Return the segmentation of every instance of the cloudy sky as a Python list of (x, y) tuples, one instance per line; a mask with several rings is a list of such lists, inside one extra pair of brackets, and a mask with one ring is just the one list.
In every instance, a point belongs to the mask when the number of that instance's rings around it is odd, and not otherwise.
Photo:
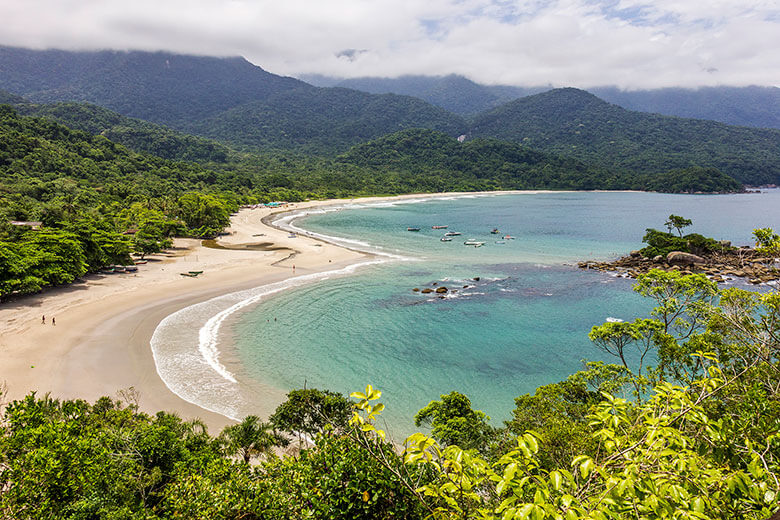
[(213, 55), (240, 55), (271, 72), (287, 75), (314, 73), (344, 77), (461, 74), (481, 83), (588, 87), (613, 84), (626, 88), (716, 85), (780, 85), (780, 0), (392, 0), (0, 0), (0, 44), (38, 48), (167, 50), (182, 53)]

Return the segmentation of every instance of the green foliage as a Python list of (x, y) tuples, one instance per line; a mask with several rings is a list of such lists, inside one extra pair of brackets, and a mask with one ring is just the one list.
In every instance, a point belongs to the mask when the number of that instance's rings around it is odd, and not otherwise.
[(682, 228), (688, 227), (692, 225), (692, 220), (676, 215), (672, 214), (668, 218), (664, 225), (667, 226), (669, 232), (671, 233), (672, 228), (676, 229), (680, 237), (682, 237)]
[(675, 236), (674, 234), (660, 231), (652, 228), (648, 228), (642, 241), (649, 245), (640, 250), (643, 256), (651, 258), (657, 255), (665, 256), (674, 251), (688, 252), (694, 254), (701, 255), (723, 250), (724, 246), (719, 242), (712, 238), (693, 233), (683, 236)]
[(213, 237), (229, 224), (231, 209), (228, 202), (211, 195), (192, 192), (182, 195), (177, 202), (177, 216), (186, 224), (191, 234), (200, 237)]
[(443, 394), (440, 401), (432, 401), (418, 412), (414, 418), (416, 426), (426, 425), (431, 427), (433, 437), (444, 445), (457, 445), (465, 449), (474, 449), (485, 445), (492, 433), (492, 428), (486, 423), (489, 419), (484, 412), (472, 409), (470, 400), (464, 395), (453, 390), (448, 394)]
[(23, 115), (41, 117), (58, 122), (72, 129), (86, 132), (95, 135), (101, 135), (136, 152), (146, 153), (170, 160), (204, 163), (213, 162), (227, 162), (231, 152), (226, 146), (210, 140), (181, 133), (153, 123), (123, 116), (105, 108), (89, 104), (71, 103), (37, 104), (24, 103), (16, 105), (16, 110)]
[(288, 392), (286, 401), (277, 407), (275, 411), (269, 418), (270, 423), (278, 430), (286, 432), (291, 435), (305, 434), (311, 436), (324, 431), (327, 427), (340, 431), (346, 428), (351, 417), (352, 403), (341, 394), (327, 390), (309, 389), (299, 389)]
[(236, 455), (247, 464), (253, 456), (261, 456), (270, 454), (275, 446), (285, 446), (289, 443), (286, 438), (276, 432), (272, 424), (263, 422), (257, 416), (251, 415), (246, 417), (238, 424), (226, 426), (220, 434), (219, 441), (228, 455)]
[(771, 228), (759, 228), (753, 230), (753, 236), (756, 241), (756, 250), (762, 254), (773, 256), (780, 256), (780, 235), (776, 234)]

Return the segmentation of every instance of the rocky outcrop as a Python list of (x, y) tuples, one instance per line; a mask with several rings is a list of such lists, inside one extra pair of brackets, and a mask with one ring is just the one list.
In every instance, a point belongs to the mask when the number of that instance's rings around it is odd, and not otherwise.
[(765, 283), (780, 280), (780, 269), (776, 259), (762, 256), (751, 248), (735, 248), (730, 250), (699, 256), (681, 252), (673, 252), (666, 256), (658, 255), (652, 258), (648, 258), (633, 253), (612, 262), (579, 262), (578, 266), (583, 269), (592, 269), (602, 271), (615, 271), (626, 277), (634, 278), (653, 269), (669, 271), (675, 270), (684, 274), (701, 273), (720, 284), (734, 277), (746, 278), (748, 282), (755, 284)]
[(666, 258), (666, 262), (671, 265), (683, 265), (704, 264), (708, 263), (703, 257), (686, 252), (674, 251), (667, 254)]

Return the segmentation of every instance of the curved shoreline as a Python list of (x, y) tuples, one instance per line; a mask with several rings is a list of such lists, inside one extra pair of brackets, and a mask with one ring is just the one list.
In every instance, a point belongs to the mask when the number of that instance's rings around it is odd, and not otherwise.
[[(302, 251), (294, 259), (295, 273), (288, 252), (208, 249), (199, 240), (178, 239), (170, 252), (152, 256), (136, 275), (88, 275), (82, 283), (58, 288), (2, 304), (0, 308), (0, 381), (7, 384), (6, 401), (21, 398), (33, 391), (60, 399), (83, 399), (94, 401), (103, 395), (116, 396), (119, 391), (132, 387), (138, 392), (140, 409), (152, 413), (162, 410), (175, 411), (185, 418), (202, 418), (211, 429), (218, 429), (231, 422), (228, 418), (186, 401), (170, 390), (158, 374), (149, 343), (155, 329), (168, 316), (184, 308), (213, 298), (286, 280), (296, 275), (324, 272), (349, 266), (365, 259), (366, 254), (305, 235), (290, 239), (285, 232), (262, 221), (268, 216), (308, 208), (458, 196), (487, 196), (521, 192), (485, 192), (481, 193), (450, 193), (319, 201), (294, 204), (292, 208), (242, 210), (231, 220), (231, 234), (218, 242), (229, 245), (253, 242), (258, 232), (279, 246)], [(202, 269), (205, 273), (196, 278), (181, 277), (178, 272)], [(50, 325), (51, 316), (58, 318), (56, 327)], [(47, 316), (47, 325), (41, 324), (41, 315)]]

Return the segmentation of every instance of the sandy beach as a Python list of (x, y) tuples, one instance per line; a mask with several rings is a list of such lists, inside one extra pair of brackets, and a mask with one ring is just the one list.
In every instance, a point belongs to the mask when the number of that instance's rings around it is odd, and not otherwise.
[[(152, 412), (163, 410), (176, 412), (184, 418), (202, 418), (214, 433), (231, 421), (226, 417), (203, 409), (180, 398), (169, 389), (158, 375), (150, 347), (150, 339), (161, 320), (180, 309), (220, 295), (260, 286), (306, 274), (333, 270), (366, 260), (368, 255), (302, 235), (290, 239), (287, 232), (267, 225), (262, 221), (274, 213), (346, 203), (385, 200), (389, 198), (297, 202), (284, 209), (243, 209), (233, 217), (227, 235), (217, 239), (218, 248), (205, 247), (199, 239), (176, 239), (173, 249), (146, 258), (150, 261), (133, 274), (87, 275), (82, 282), (0, 304), (0, 380), (7, 384), (7, 400), (18, 399), (32, 391), (62, 399), (82, 398), (91, 402), (104, 395), (114, 397), (122, 390), (135, 388), (141, 410)], [(189, 271), (204, 271), (193, 279), (180, 275)], [(246, 244), (261, 244), (264, 250), (242, 249)], [(437, 195), (410, 195), (405, 197), (429, 197)]]

